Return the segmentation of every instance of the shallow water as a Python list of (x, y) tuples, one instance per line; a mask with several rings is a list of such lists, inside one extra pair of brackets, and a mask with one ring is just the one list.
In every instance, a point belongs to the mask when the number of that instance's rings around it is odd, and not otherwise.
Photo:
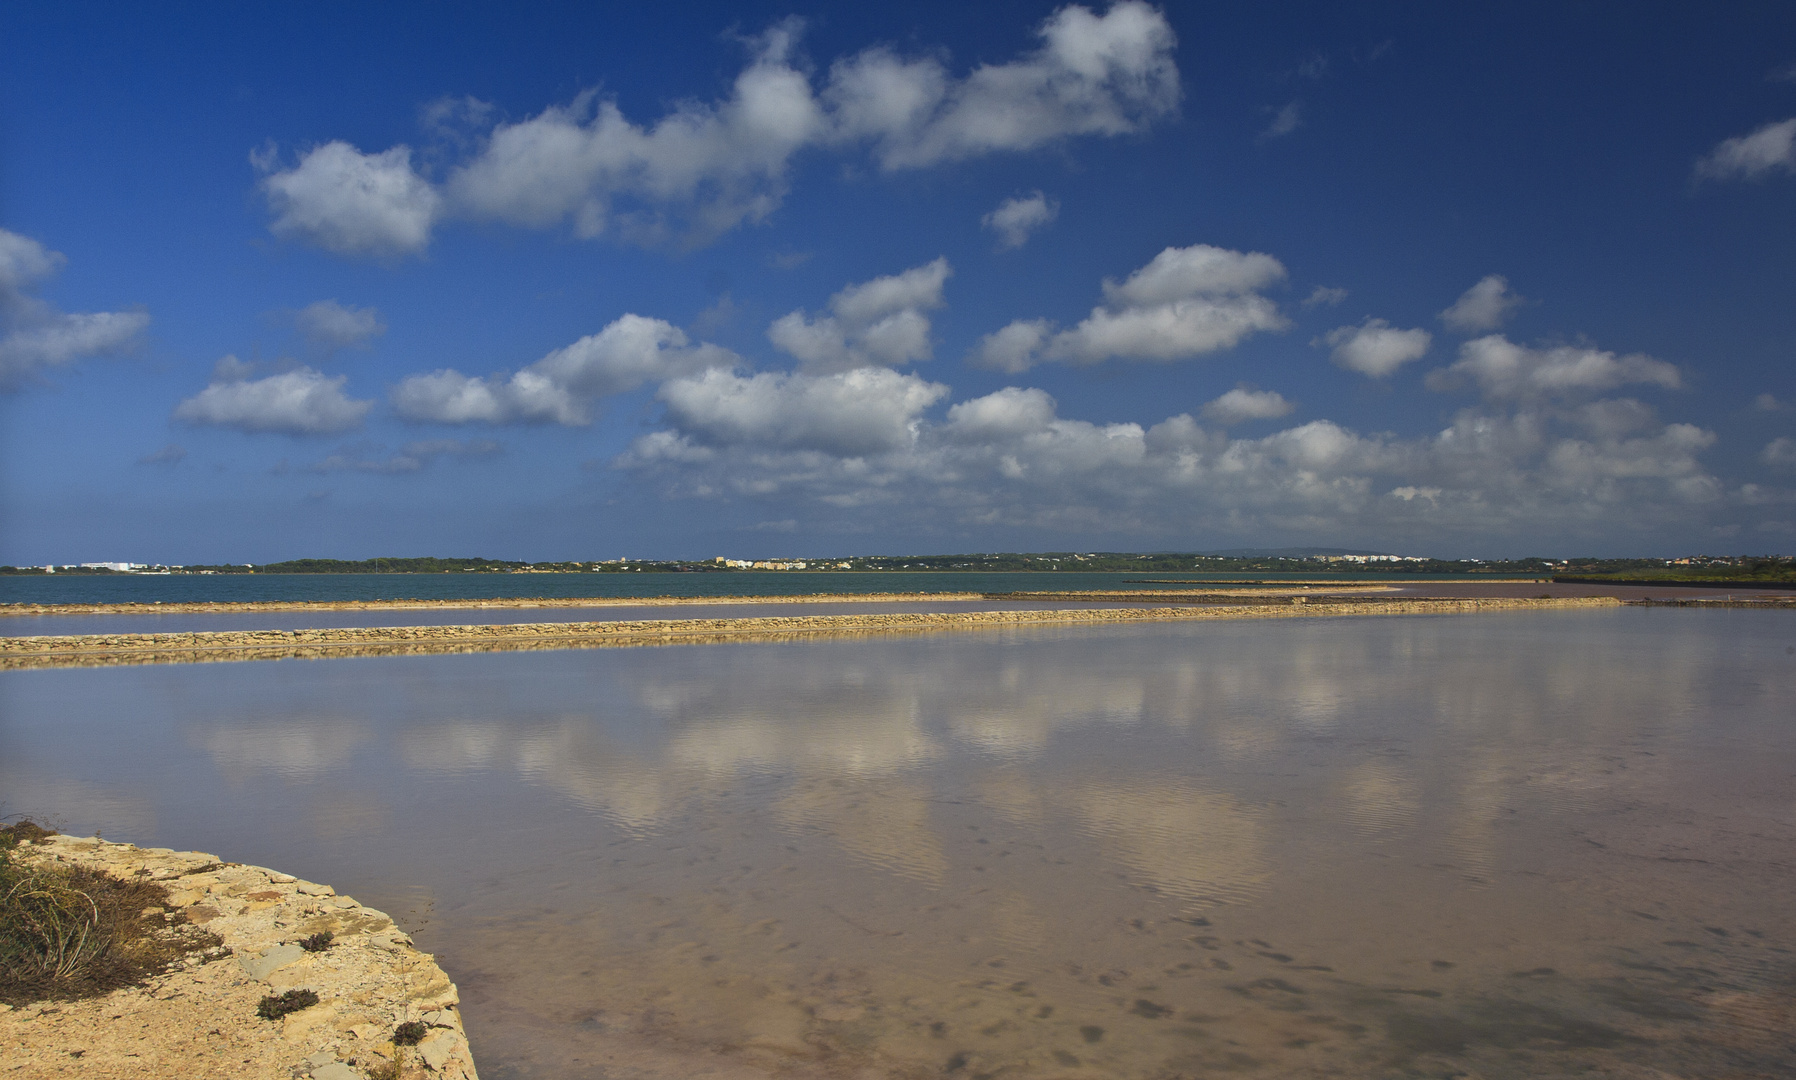
[(1796, 619), (1786, 612), (1626, 609), (961, 632), (841, 641), (0, 673), (0, 798), (7, 812), (50, 813), (74, 831), (207, 851), (325, 881), (397, 916), (457, 979), (482, 1074), (491, 1077), (959, 1076), (964, 1077), (1787, 1075), (1796, 1064), (1796, 723)]

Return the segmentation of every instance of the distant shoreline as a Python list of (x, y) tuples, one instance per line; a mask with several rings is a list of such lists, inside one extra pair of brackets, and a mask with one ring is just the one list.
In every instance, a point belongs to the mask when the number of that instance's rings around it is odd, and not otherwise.
[(1557, 575), (1550, 579), (1552, 583), (1641, 587), (1664, 587), (1750, 590), (1748, 589), (1773, 589), (1789, 591), (1796, 588), (1796, 580), (1771, 581), (1758, 579), (1676, 578), (1614, 578), (1594, 576), (1571, 576)]

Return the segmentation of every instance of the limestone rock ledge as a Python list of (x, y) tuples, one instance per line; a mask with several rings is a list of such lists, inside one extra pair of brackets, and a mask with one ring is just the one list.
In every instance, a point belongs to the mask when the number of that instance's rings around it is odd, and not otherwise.
[[(89, 866), (120, 878), (146, 877), (167, 887), (173, 908), (221, 938), (230, 956), (206, 962), (197, 957), (141, 986), (84, 1001), (45, 1003), (0, 1012), (0, 1078), (65, 1076), (130, 1078), (162, 1076), (346, 1080), (390, 1074), (396, 1054), (406, 1079), (479, 1080), (458, 1011), (459, 991), (428, 954), (418, 951), (387, 915), (318, 884), (267, 869), (222, 861), (214, 856), (59, 835), (18, 851), (26, 857)], [(320, 1003), (271, 1023), (255, 1015), (262, 996), (299, 988), (314, 990)], [(418, 1045), (397, 1049), (392, 1040), (398, 1024), (421, 1022), (428, 1030)], [(326, 931), (334, 936), (329, 949), (308, 953), (297, 942)]]

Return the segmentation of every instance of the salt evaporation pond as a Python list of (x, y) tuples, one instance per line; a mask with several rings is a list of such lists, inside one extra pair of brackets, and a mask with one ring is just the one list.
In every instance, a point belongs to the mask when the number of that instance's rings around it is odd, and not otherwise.
[(1621, 609), (985, 631), (827, 641), (0, 673), (0, 796), (6, 812), (51, 814), (73, 831), (218, 853), (328, 882), (398, 917), (454, 976), (485, 1077), (968, 1077), (1789, 1075), (1796, 1005), (1796, 621), (1787, 612)]

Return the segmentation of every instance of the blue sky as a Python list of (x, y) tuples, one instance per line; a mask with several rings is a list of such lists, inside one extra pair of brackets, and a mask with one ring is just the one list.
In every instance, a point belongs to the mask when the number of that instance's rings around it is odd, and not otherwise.
[(239, 561), (434, 553), (538, 559), (1059, 549), (1182, 550), (1310, 544), (1453, 556), (1792, 551), (1796, 538), (1796, 21), (1786, 5), (888, 5), (186, 5), (24, 4), (0, 16), (0, 561)]

